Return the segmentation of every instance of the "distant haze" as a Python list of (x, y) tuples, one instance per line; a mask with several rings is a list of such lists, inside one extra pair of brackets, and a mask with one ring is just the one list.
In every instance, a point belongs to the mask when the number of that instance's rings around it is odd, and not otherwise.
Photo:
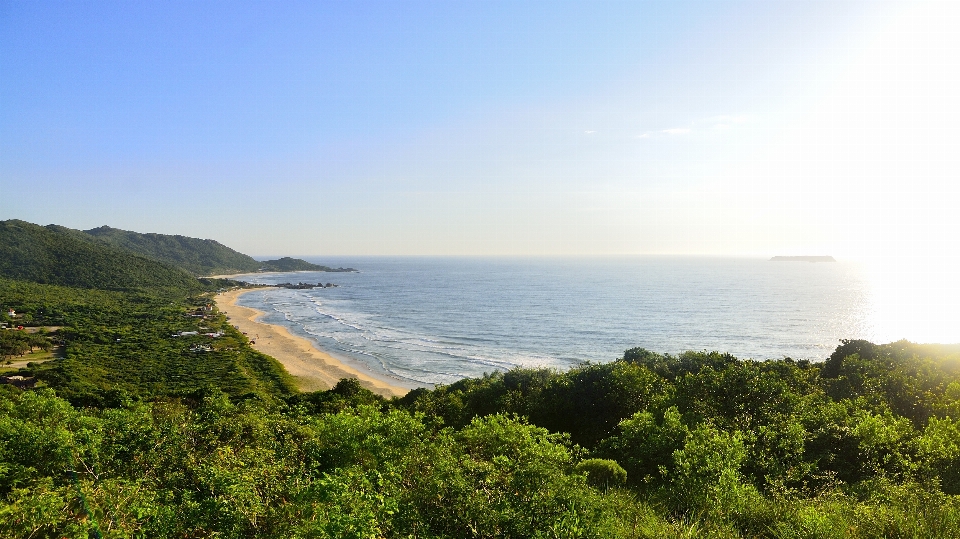
[(0, 2), (0, 217), (86, 229), (106, 225), (124, 229), (211, 238), (252, 255), (567, 255), (674, 254), (774, 256), (811, 254), (884, 261), (923, 257), (945, 265), (958, 262), (957, 188), (960, 3), (948, 2), (200, 2)]

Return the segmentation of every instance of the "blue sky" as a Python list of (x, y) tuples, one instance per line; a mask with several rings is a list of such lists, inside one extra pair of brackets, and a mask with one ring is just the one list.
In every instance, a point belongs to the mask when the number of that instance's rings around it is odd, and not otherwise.
[(821, 254), (878, 260), (934, 251), (943, 262), (958, 262), (957, 133), (960, 11), (953, 2), (643, 2), (0, 2), (0, 216), (85, 229), (100, 226), (213, 238), (253, 255), (295, 254), (566, 255), (674, 254), (727, 255)]

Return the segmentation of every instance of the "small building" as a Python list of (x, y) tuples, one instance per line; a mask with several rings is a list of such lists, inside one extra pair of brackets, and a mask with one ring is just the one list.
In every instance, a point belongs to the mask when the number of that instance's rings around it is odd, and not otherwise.
[(36, 382), (35, 378), (29, 378), (17, 375), (11, 376), (0, 376), (0, 383), (13, 385), (22, 389), (26, 389), (34, 386)]

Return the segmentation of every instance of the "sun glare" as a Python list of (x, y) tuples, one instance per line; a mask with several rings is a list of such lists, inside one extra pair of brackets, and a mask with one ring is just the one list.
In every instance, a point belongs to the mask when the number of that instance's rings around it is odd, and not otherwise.
[(943, 260), (918, 259), (897, 261), (893, 257), (868, 263), (866, 267), (872, 298), (872, 321), (875, 342), (889, 342), (904, 339), (916, 342), (953, 343), (960, 342), (960, 287), (955, 272), (956, 264), (943, 264)]

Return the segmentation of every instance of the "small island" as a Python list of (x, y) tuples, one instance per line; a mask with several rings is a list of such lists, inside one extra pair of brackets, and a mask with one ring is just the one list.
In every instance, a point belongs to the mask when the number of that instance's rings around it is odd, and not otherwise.
[(772, 261), (801, 262), (837, 262), (832, 256), (774, 256), (769, 260)]

